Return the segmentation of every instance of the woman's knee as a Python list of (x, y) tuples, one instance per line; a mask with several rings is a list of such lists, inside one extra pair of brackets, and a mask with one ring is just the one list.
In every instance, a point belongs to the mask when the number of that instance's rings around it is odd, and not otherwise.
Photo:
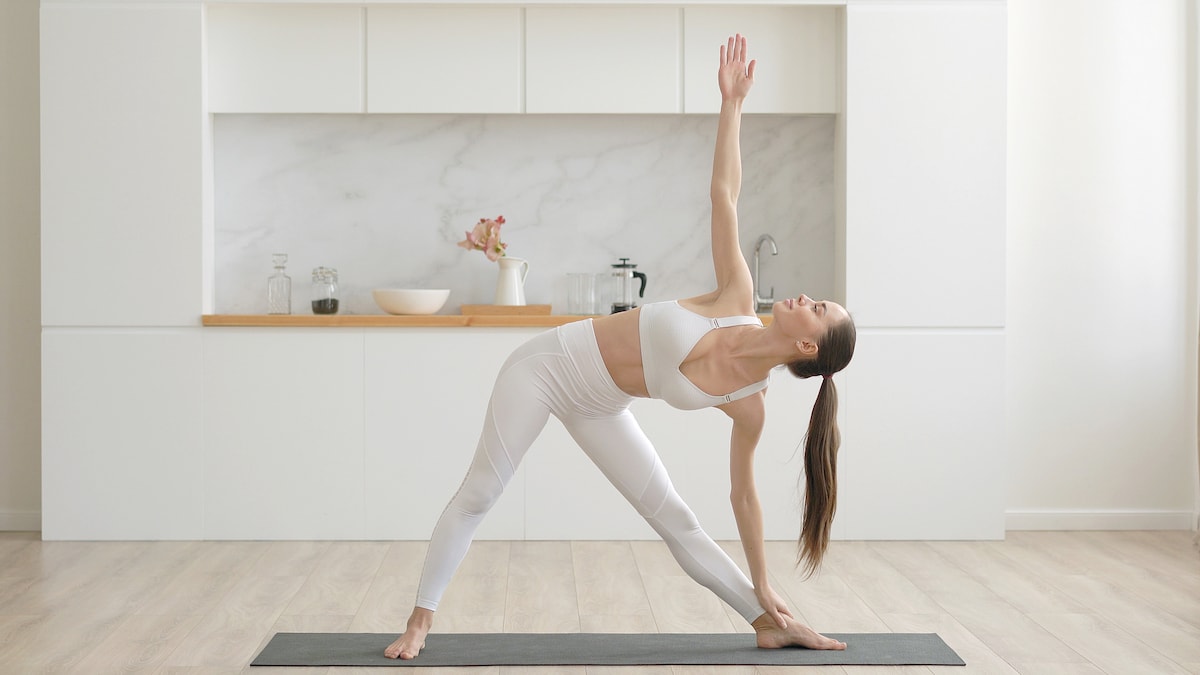
[(483, 477), (478, 477), (478, 472), (472, 472), (465, 481), (451, 503), (451, 508), (462, 515), (470, 517), (480, 517), (486, 514), (495, 504), (503, 493), (505, 485), (495, 478), (487, 479)]

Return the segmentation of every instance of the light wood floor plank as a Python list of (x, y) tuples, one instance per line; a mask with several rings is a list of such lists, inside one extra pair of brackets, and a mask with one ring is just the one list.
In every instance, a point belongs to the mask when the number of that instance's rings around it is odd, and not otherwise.
[(572, 563), (580, 616), (605, 615), (650, 616), (650, 608), (632, 549), (626, 542), (598, 542), (580, 541), (571, 543)]
[(284, 613), (291, 615), (303, 614), (316, 615), (356, 615), (391, 545), (386, 542), (336, 542), (325, 551)]
[[(844, 675), (845, 669), (839, 666), (807, 666), (803, 668), (803, 675)], [(796, 675), (797, 671), (796, 667), (782, 666), (757, 666), (756, 671), (757, 675)]]
[(709, 591), (686, 576), (644, 576), (643, 580), (655, 623), (663, 633), (722, 633), (737, 632), (724, 607), (724, 603)]
[[(1200, 587), (1187, 578), (1175, 579), (1124, 562), (1113, 557), (1103, 548), (1087, 544), (1064, 533), (1019, 532), (1010, 534), (1011, 544), (1001, 549), (1001, 554), (1016, 561), (1035, 575), (1054, 581), (1073, 575), (1082, 575), (1112, 584), (1133, 594), (1148, 606), (1165, 611), (1200, 629)], [(1108, 533), (1115, 536), (1123, 533)]]
[(1000, 554), (999, 549), (1004, 546), (1003, 542), (934, 542), (929, 544), (930, 550), (953, 564), (977, 581), (991, 590), (1017, 609), (1024, 612), (1078, 612), (1085, 611), (1083, 606), (1076, 601), (1071, 594), (1063, 592), (1043, 577), (1029, 574), (1027, 570), (1011, 559)]
[(244, 668), (268, 637), (267, 634), (306, 581), (304, 577), (243, 577), (186, 637), (167, 659), (166, 664), (172, 666), (198, 666)]
[(288, 541), (270, 542), (263, 554), (247, 572), (255, 576), (306, 576), (312, 573), (331, 547), (333, 542)]
[(379, 575), (374, 579), (356, 614), (352, 618), (349, 630), (353, 632), (400, 632), (404, 630), (415, 601), (418, 579), (414, 577), (400, 577)]
[[(423, 541), (398, 541), (392, 543), (380, 567), (379, 574), (381, 575), (419, 579), (423, 566), (428, 544)], [(477, 543), (475, 548), (488, 548), (482, 543)]]
[(510, 549), (509, 572), (505, 608), (505, 631), (547, 633), (580, 631), (580, 613), (577, 594), (571, 543), (564, 541), (550, 542), (513, 542)]
[(1105, 672), (1094, 665), (1089, 663), (1056, 664), (1038, 663), (1032, 664), (1014, 663), (1013, 665), (1021, 675), (1105, 675)]
[(1063, 614), (1031, 614), (1031, 618), (1064, 641), (1094, 664), (1103, 664), (1105, 671), (1117, 673), (1151, 673), (1165, 675), (1188, 675), (1185, 669), (1106, 620), (1093, 614)]
[(777, 541), (767, 545), (767, 556), (769, 568), (775, 571), (772, 575), (772, 583), (779, 592), (785, 593), (791, 610), (796, 618), (821, 633), (856, 632), (876, 632), (887, 631), (884, 622), (863, 600), (837, 572), (836, 563), (831, 561), (818, 573), (806, 580), (791, 568), (794, 563), (794, 546), (790, 543), (780, 546)]
[(912, 581), (894, 567), (887, 553), (879, 555), (866, 542), (833, 542), (826, 553), (826, 564), (854, 590), (875, 613), (887, 613), (931, 614), (941, 612), (942, 608)]
[(868, 549), (879, 552), (880, 559), (886, 558), (888, 564), (909, 579), (935, 602), (938, 609), (933, 612), (911, 612), (916, 613), (948, 613), (965, 626), (993, 651), (1008, 661), (1064, 663), (1079, 662), (1086, 660), (1055, 636), (953, 564), (930, 551), (928, 544), (918, 542), (869, 543)]
[(138, 613), (153, 615), (180, 615), (207, 614), (243, 578), (246, 573), (266, 551), (270, 545), (262, 542), (205, 542), (200, 544), (191, 560), (179, 574), (161, 584), (150, 594)]
[(78, 667), (79, 672), (108, 673), (151, 672), (160, 668), (171, 654), (203, 618), (197, 615), (178, 615), (168, 616), (146, 615), (132, 615), (116, 627), (110, 636), (99, 644), (87, 647)]
[(757, 668), (754, 666), (672, 666), (674, 675), (757, 675)]
[(628, 666), (588, 666), (586, 669), (586, 675), (673, 675), (674, 672), (671, 666), (640, 666), (635, 669)]
[(1071, 536), (1103, 550), (1129, 564), (1155, 570), (1165, 575), (1200, 580), (1200, 555), (1188, 533), (1167, 531), (1159, 532), (1132, 531), (1128, 532), (1072, 532)]

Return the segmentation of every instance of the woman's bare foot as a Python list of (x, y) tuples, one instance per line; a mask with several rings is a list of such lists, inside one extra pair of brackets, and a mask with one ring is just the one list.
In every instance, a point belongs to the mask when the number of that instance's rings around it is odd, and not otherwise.
[(425, 645), (425, 638), (431, 628), (433, 612), (427, 609), (419, 608), (414, 608), (413, 612), (408, 621), (406, 632), (394, 641), (385, 651), (385, 657), (394, 659), (398, 658), (407, 660), (414, 659)]
[(784, 617), (788, 624), (786, 629), (781, 629), (768, 614), (765, 613), (751, 623), (756, 632), (757, 646), (761, 648), (769, 648), (773, 649), (793, 646), (821, 650), (842, 650), (846, 649), (846, 644), (820, 634), (808, 627), (788, 617)]

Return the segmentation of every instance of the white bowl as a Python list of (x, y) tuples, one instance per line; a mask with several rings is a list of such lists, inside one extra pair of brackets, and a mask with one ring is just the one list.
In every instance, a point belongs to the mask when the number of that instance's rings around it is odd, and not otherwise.
[(450, 289), (375, 289), (372, 294), (377, 305), (389, 314), (398, 315), (428, 315), (436, 313), (443, 307), (450, 293)]

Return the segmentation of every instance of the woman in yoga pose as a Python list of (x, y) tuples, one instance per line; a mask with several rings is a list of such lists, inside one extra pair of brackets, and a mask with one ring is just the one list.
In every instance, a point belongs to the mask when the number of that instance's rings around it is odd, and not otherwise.
[[(423, 647), (439, 600), (466, 553), (478, 524), (497, 499), (552, 413), (558, 418), (584, 451), (657, 532), (686, 572), (739, 612), (755, 628), (759, 647), (799, 646), (817, 649), (845, 649), (845, 644), (822, 635), (795, 620), (780, 596), (769, 585), (763, 540), (762, 514), (753, 479), (753, 455), (764, 424), (764, 399), (770, 370), (784, 364), (798, 377), (823, 376), (805, 439), (806, 494), (799, 549), (800, 559), (809, 573), (819, 566), (827, 544), (836, 500), (835, 459), (840, 440), (836, 424), (837, 396), (831, 376), (846, 366), (854, 351), (855, 328), (846, 310), (835, 302), (815, 301), (803, 295), (775, 303), (767, 328), (755, 317), (751, 275), (739, 248), (736, 206), (741, 183), (740, 122), (743, 101), (753, 83), (755, 61), (747, 61), (746, 40), (739, 35), (722, 45), (718, 80), (722, 98), (711, 186), (711, 235), (717, 290), (676, 302), (652, 303), (630, 311), (566, 324), (529, 340), (508, 358), (497, 377), (478, 447), (464, 481), (438, 521), (429, 544), (416, 602), (405, 632), (384, 651), (389, 658), (413, 659)], [(659, 398), (682, 410), (716, 406), (732, 419), (730, 475), (732, 508), (751, 574), (750, 580), (701, 529), (693, 513), (676, 493), (660, 459), (627, 407), (635, 397)]]

